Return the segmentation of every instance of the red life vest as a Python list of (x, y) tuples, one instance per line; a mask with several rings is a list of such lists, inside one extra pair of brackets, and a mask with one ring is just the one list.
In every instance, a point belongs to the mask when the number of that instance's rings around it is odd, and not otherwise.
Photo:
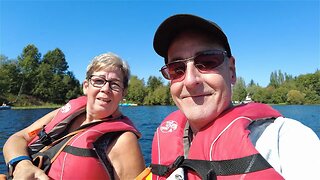
[[(50, 178), (55, 179), (110, 179), (109, 175), (104, 166), (103, 162), (99, 161), (99, 159), (90, 155), (86, 155), (82, 152), (87, 152), (94, 151), (93, 143), (100, 137), (106, 133), (130, 131), (134, 133), (139, 137), (142, 136), (127, 117), (123, 116), (120, 118), (107, 120), (85, 128), (85, 130), (73, 136), (66, 146), (70, 149), (70, 151), (61, 151), (55, 161), (50, 165), (50, 169), (47, 173)], [(85, 111), (86, 105), (86, 97), (84, 96), (70, 101), (58, 111), (57, 115), (52, 120), (52, 121), (45, 126), (45, 131), (48, 136), (53, 139), (63, 132), (67, 125), (71, 123), (74, 118)], [(29, 143), (29, 148), (33, 148), (33, 152), (40, 150), (45, 145), (41, 145), (39, 138), (37, 136), (33, 141)], [(73, 150), (71, 149), (76, 149), (79, 154), (69, 152)]]
[[(283, 179), (259, 153), (251, 142), (249, 137), (250, 131), (247, 129), (250, 123), (259, 120), (279, 117), (281, 114), (267, 105), (256, 103), (250, 103), (245, 105), (240, 105), (230, 109), (220, 115), (220, 116), (200, 130), (193, 139), (188, 154), (188, 159), (178, 158), (176, 157), (183, 157), (185, 153), (183, 139), (184, 132), (187, 121), (186, 117), (179, 110), (174, 112), (167, 117), (156, 130), (152, 146), (152, 160), (151, 164), (153, 176), (153, 179), (166, 179), (176, 168), (183, 167), (188, 173), (188, 180), (197, 179), (210, 179), (214, 178), (221, 179)], [(255, 167), (251, 167), (253, 163)]]

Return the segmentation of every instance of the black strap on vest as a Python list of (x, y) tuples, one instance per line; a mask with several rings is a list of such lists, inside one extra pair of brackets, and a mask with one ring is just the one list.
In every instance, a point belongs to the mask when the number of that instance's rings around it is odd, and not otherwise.
[(161, 176), (167, 176), (175, 170), (180, 167), (191, 170), (195, 171), (202, 179), (216, 179), (216, 176), (225, 176), (243, 174), (259, 171), (271, 168), (273, 167), (263, 158), (261, 154), (256, 154), (248, 156), (242, 158), (227, 160), (217, 161), (195, 160), (190, 159), (186, 159), (182, 156), (180, 156), (176, 159), (174, 163), (168, 166), (163, 165), (151, 164), (152, 169), (152, 173)]
[(81, 148), (68, 145), (63, 149), (63, 153), (64, 152), (77, 156), (88, 157), (92, 157), (97, 158), (97, 156), (96, 152), (92, 149)]

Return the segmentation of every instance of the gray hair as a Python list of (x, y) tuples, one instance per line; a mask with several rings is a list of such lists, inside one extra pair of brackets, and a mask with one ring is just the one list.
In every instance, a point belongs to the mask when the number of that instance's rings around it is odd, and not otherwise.
[(110, 52), (109, 53), (105, 53), (97, 56), (92, 59), (91, 63), (87, 66), (86, 79), (89, 79), (90, 77), (94, 72), (106, 69), (109, 70), (113, 70), (119, 68), (121, 71), (123, 75), (123, 85), (125, 90), (126, 88), (127, 90), (130, 77), (130, 69), (128, 63), (115, 54), (114, 54)]

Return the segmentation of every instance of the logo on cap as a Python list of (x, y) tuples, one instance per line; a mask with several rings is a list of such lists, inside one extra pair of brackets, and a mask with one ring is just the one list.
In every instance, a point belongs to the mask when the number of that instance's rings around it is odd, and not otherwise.
[(160, 131), (164, 133), (170, 133), (176, 130), (178, 126), (178, 123), (177, 122), (173, 120), (168, 120), (170, 121), (167, 121), (160, 126)]

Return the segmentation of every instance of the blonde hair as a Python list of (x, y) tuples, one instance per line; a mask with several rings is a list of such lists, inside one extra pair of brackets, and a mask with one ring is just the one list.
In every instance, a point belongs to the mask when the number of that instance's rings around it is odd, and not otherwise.
[(123, 85), (125, 90), (126, 88), (127, 90), (130, 76), (130, 69), (128, 63), (115, 54), (114, 54), (110, 52), (109, 53), (105, 53), (97, 56), (92, 59), (91, 63), (87, 66), (86, 79), (89, 79), (90, 77), (94, 72), (106, 69), (109, 70), (113, 70), (117, 68), (119, 68), (121, 71), (123, 75)]

